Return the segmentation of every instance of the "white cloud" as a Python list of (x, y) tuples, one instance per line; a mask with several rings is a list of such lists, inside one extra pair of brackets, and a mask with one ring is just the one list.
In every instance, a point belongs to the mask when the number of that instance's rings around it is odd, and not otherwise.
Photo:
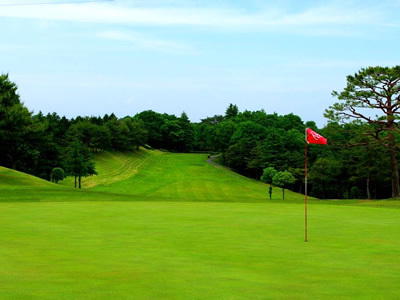
[[(331, 26), (364, 25), (379, 25), (386, 21), (385, 16), (391, 12), (369, 6), (359, 7), (347, 5), (334, 5), (312, 8), (295, 13), (289, 13), (272, 9), (251, 13), (244, 12), (236, 8), (216, 8), (164, 7), (152, 8), (123, 6), (113, 3), (91, 3), (75, 5), (66, 4), (62, 5), (1, 7), (0, 16), (8, 17), (80, 22), (127, 25), (164, 26), (194, 26), (206, 28), (215, 28), (227, 30), (247, 30), (254, 31), (275, 30), (282, 31), (294, 29), (299, 30), (304, 29), (305, 33), (313, 34), (309, 27), (323, 26), (331, 28), (331, 32), (335, 32)], [(336, 32), (341, 30), (335, 27)], [(325, 30), (328, 35), (330, 30)]]
[(156, 51), (163, 52), (168, 52), (190, 54), (194, 54), (199, 53), (195, 49), (189, 46), (182, 43), (174, 42), (161, 39), (157, 39), (134, 32), (109, 31), (98, 32), (97, 37), (110, 40), (128, 42), (140, 48)]

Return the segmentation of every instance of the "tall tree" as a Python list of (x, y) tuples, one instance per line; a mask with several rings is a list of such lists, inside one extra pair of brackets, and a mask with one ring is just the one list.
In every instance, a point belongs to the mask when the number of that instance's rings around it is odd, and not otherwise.
[(347, 188), (342, 181), (348, 181), (348, 179), (344, 176), (343, 171), (344, 167), (342, 161), (331, 157), (322, 157), (317, 159), (310, 169), (308, 178), (310, 183), (312, 184), (311, 193), (309, 193), (313, 196), (324, 199), (329, 198), (333, 198), (338, 199), (343, 198), (343, 195)]
[(183, 131), (183, 138), (181, 144), (181, 146), (178, 150), (185, 152), (189, 152), (193, 149), (194, 139), (194, 132), (193, 127), (186, 113), (184, 112), (183, 111), (178, 121), (178, 122), (180, 126)]
[(237, 116), (239, 112), (239, 110), (237, 106), (238, 105), (234, 105), (231, 103), (226, 110), (225, 114), (225, 118), (228, 119), (229, 119), (233, 118)]
[(130, 144), (129, 135), (130, 132), (128, 127), (125, 122), (122, 122), (122, 120), (118, 120), (115, 116), (108, 121), (107, 121), (105, 125), (107, 126), (111, 135), (111, 145), (114, 150), (125, 151), (130, 150), (134, 147)]
[(123, 120), (129, 129), (129, 139), (131, 144), (136, 147), (137, 151), (138, 150), (140, 146), (144, 146), (146, 144), (148, 137), (148, 132), (145, 126), (143, 121), (140, 119), (136, 119), (128, 117), (127, 117)]
[[(31, 139), (35, 136), (31, 133), (37, 133), (43, 130), (39, 124), (32, 124), (31, 114), (21, 101), (17, 92), (17, 85), (9, 80), (8, 74), (0, 75), (0, 165), (23, 171), (27, 171), (27, 169), (31, 169), (33, 163), (37, 160), (38, 152), (33, 149), (34, 141)], [(26, 165), (30, 163), (30, 167)]]
[(325, 116), (334, 121), (350, 119), (358, 119), (373, 125), (367, 134), (372, 136), (389, 150), (392, 176), (392, 197), (396, 197), (400, 196), (398, 163), (397, 159), (397, 155), (400, 149), (399, 145), (396, 141), (399, 131), (398, 116), (400, 112), (400, 66), (390, 67), (373, 67), (363, 68), (353, 76), (347, 76), (347, 85), (342, 92), (333, 91), (332, 95), (343, 101), (335, 104), (325, 111)]
[(162, 115), (158, 113), (151, 110), (147, 110), (135, 115), (135, 119), (139, 119), (143, 121), (145, 127), (148, 132), (148, 142), (151, 146), (156, 148), (160, 148), (164, 146), (163, 141), (163, 134), (161, 129), (165, 122), (165, 120)]
[(79, 189), (81, 189), (81, 178), (97, 174), (94, 163), (92, 160), (91, 153), (82, 142), (77, 139), (72, 141), (67, 149), (66, 157), (66, 161), (67, 173), (75, 178), (75, 189), (77, 186), (77, 178), (79, 182)]

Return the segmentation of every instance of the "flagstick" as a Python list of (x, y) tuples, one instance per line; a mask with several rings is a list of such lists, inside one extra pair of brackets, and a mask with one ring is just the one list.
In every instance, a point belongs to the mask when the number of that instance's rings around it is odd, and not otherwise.
[[(308, 240), (307, 235), (307, 145), (308, 143), (313, 144), (317, 144), (326, 145), (327, 143), (327, 139), (323, 137), (316, 132), (309, 128), (305, 128), (305, 242), (309, 241)], [(309, 132), (310, 134), (310, 139), (308, 136)]]
[(307, 242), (308, 241), (307, 236), (307, 142), (306, 140), (305, 147), (305, 242)]

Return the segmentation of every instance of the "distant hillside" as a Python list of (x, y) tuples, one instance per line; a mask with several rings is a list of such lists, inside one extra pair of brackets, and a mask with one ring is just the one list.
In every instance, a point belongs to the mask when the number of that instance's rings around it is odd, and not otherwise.
[[(134, 152), (103, 152), (96, 155), (95, 160), (98, 175), (84, 178), (82, 182), (82, 190), (74, 189), (74, 177), (69, 177), (57, 184), (52, 183), (30, 175), (6, 168), (0, 166), (0, 197), (2, 201), (72, 201), (87, 200), (162, 201), (201, 202), (269, 202), (268, 193), (269, 186), (259, 181), (247, 178), (221, 166), (208, 164), (206, 154), (189, 154), (162, 152), (161, 151), (140, 149)], [(291, 201), (302, 202), (305, 196), (286, 190), (285, 195), (285, 201)], [(274, 187), (272, 196), (273, 200), (282, 201), (282, 189)]]
[[(95, 187), (99, 185), (103, 185), (107, 186), (119, 181), (123, 181), (137, 173), (139, 168), (149, 157), (161, 154), (159, 151), (149, 151), (141, 148), (139, 151), (129, 152), (110, 151), (101, 152), (95, 155), (95, 166), (99, 176), (93, 176), (82, 178), (82, 188), (86, 189)], [(73, 187), (74, 177), (69, 177), (58, 183), (64, 186)]]
[(50, 182), (31, 175), (14, 170), (3, 167), (0, 166), (0, 188), (4, 189), (5, 188), (29, 187), (48, 187), (53, 188), (57, 186)]
[[(123, 153), (119, 152), (104, 152), (94, 156), (98, 175), (84, 178), (82, 182), (82, 188), (87, 191), (92, 191), (131, 195), (144, 200), (167, 201), (211, 201), (234, 202), (263, 202), (268, 200), (268, 190), (269, 186), (258, 181), (240, 175), (221, 166), (215, 166), (207, 163), (207, 154), (193, 154), (171, 153), (141, 149), (140, 151)], [(286, 200), (303, 200), (304, 196), (287, 190), (285, 194)], [(282, 199), (282, 189), (273, 187), (273, 199), (278, 200)], [(69, 178), (60, 183), (63, 185), (73, 187), (73, 178)]]

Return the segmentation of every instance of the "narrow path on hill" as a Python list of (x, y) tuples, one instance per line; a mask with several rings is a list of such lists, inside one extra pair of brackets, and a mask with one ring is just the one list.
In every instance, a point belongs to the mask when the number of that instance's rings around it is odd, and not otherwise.
[(207, 160), (207, 164), (208, 163), (216, 167), (218, 167), (218, 164), (214, 162), (215, 159), (221, 155), (219, 154), (217, 155), (210, 156)]
[(219, 164), (213, 161), (221, 155), (219, 154), (217, 155), (210, 156), (207, 160), (207, 164), (208, 163), (213, 166), (219, 169), (220, 169), (229, 175), (233, 177), (237, 177), (237, 176), (241, 177), (243, 176), (235, 172), (230, 168)]

